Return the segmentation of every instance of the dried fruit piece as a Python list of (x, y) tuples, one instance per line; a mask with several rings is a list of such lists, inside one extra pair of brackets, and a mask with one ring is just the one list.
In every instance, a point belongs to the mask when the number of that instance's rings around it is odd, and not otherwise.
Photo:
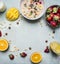
[(26, 57), (28, 55), (24, 52), (23, 52), (21, 53), (20, 54), (21, 57)]
[(42, 2), (38, 2), (41, 4), (42, 4)]
[(39, 0), (32, 0), (35, 2), (39, 2)]
[(10, 54), (9, 57), (12, 61), (14, 59), (14, 55), (12, 54)]
[(0, 30), (0, 38), (2, 36), (2, 32)]
[(45, 53), (49, 53), (49, 50), (48, 45), (44, 51)]

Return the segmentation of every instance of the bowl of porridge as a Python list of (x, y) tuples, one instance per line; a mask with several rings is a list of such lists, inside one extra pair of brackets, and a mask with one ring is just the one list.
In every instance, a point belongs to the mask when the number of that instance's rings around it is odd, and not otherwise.
[(45, 5), (44, 0), (21, 0), (20, 3), (20, 10), (21, 14), (27, 19), (32, 20), (40, 19), (38, 18), (42, 17), (43, 13), (44, 15), (45, 9)]

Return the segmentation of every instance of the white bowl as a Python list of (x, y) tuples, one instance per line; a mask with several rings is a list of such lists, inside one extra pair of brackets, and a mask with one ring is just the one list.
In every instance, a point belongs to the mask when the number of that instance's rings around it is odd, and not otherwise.
[(44, 0), (40, 0), (44, 3), (43, 4), (44, 7), (41, 13), (38, 17), (34, 18), (29, 18), (25, 16), (22, 12), (21, 7), (21, 3), (25, 0), (20, 0), (20, 12), (22, 15), (24, 17), (29, 20), (36, 20), (42, 17), (45, 12), (46, 8), (45, 10), (45, 4)]

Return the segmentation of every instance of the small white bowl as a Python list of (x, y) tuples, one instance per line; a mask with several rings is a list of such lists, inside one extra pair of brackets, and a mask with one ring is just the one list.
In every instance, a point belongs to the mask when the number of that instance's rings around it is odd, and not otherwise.
[(0, 12), (4, 12), (6, 9), (5, 3), (2, 1), (0, 1)]
[(25, 0), (20, 0), (20, 12), (22, 15), (24, 17), (29, 20), (36, 20), (42, 17), (45, 12), (46, 8), (45, 10), (45, 4), (44, 0), (41, 0), (43, 3), (44, 8), (39, 16), (35, 18), (29, 18), (25, 16), (22, 12), (21, 7), (21, 3)]

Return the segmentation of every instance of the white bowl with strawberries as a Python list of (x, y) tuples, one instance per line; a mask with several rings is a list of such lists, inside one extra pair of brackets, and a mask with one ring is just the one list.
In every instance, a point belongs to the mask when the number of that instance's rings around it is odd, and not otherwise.
[(58, 5), (53, 5), (49, 7), (48, 7), (46, 11), (46, 19), (49, 25), (53, 28), (55, 28), (59, 26), (60, 24), (60, 6)]

